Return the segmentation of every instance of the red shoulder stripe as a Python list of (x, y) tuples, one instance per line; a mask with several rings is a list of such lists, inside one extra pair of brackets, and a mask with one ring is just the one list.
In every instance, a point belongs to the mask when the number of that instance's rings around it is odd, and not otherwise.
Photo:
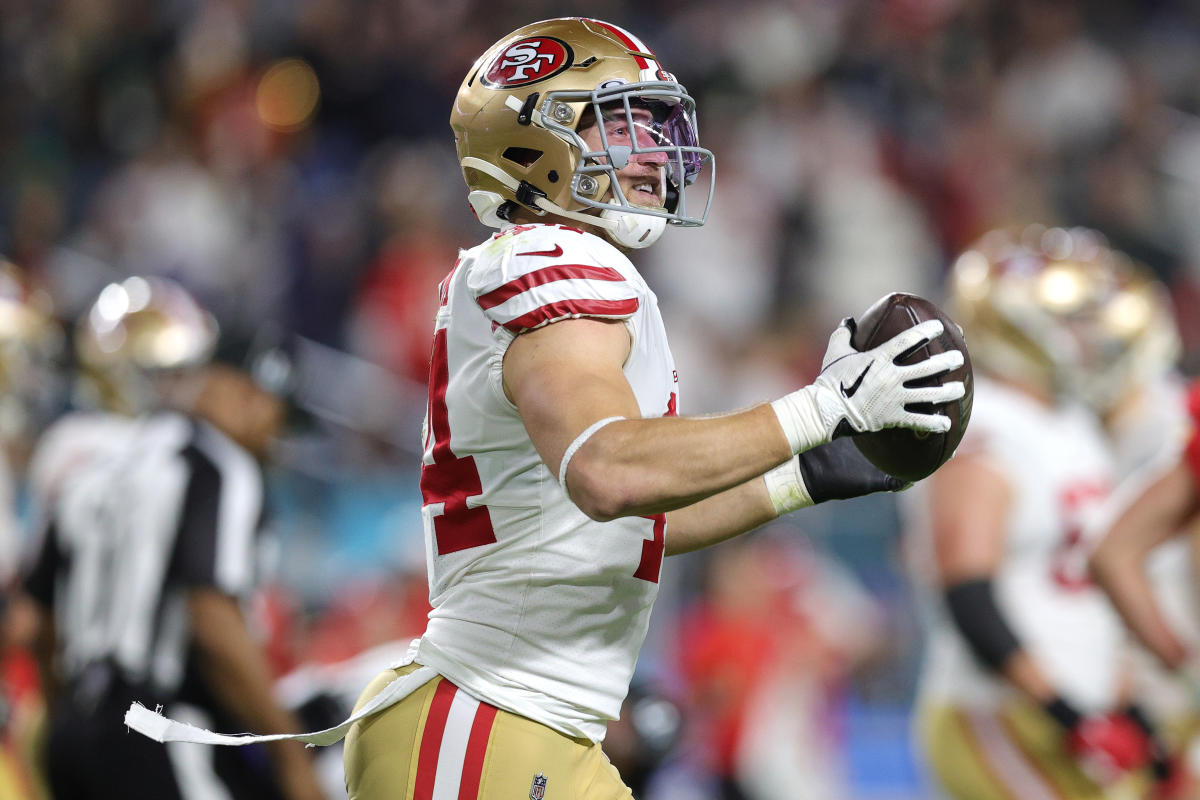
[(576, 279), (585, 279), (618, 282), (624, 281), (625, 277), (618, 271), (611, 268), (579, 264), (561, 264), (534, 270), (479, 297), (477, 301), (480, 307), (486, 310), (498, 305), (517, 295), (534, 287), (561, 280)]
[(637, 311), (640, 303), (636, 297), (625, 300), (565, 300), (547, 304), (533, 310), (504, 324), (505, 328), (515, 333), (521, 332), (547, 322), (571, 316), (627, 316)]

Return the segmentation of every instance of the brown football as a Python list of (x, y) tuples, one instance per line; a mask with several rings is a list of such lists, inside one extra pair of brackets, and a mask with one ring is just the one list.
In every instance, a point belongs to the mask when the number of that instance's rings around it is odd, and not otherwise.
[[(967, 347), (959, 328), (937, 305), (919, 296), (905, 293), (893, 293), (876, 302), (857, 321), (857, 328), (850, 342), (859, 351), (870, 350), (922, 321), (937, 319), (943, 321), (944, 331), (940, 336), (895, 358), (896, 364), (911, 364), (947, 350), (960, 349), (964, 356), (964, 364), (957, 369), (905, 384), (911, 386), (933, 386), (949, 381), (963, 380), (966, 392), (960, 400), (937, 407), (936, 411), (950, 418), (951, 426), (947, 433), (924, 433), (905, 428), (895, 428), (855, 435), (853, 440), (862, 454), (878, 468), (893, 476), (909, 482), (914, 482), (930, 475), (953, 455), (966, 430), (971, 412), (973, 396), (973, 373)], [(928, 413), (935, 410), (934, 404), (916, 404), (908, 407), (911, 412)]]

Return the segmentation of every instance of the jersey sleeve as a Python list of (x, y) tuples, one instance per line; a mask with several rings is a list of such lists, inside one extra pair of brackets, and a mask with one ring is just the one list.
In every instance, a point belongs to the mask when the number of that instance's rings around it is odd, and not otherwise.
[(253, 587), (257, 576), (256, 564), (257, 536), (262, 521), (263, 485), (261, 472), (236, 454), (231, 459), (190, 445), (182, 454), (190, 469), (190, 476), (180, 517), (171, 571), (178, 584), (194, 587), (210, 587), (234, 596), (246, 595)]
[(1196, 482), (1197, 489), (1200, 490), (1200, 380), (1196, 380), (1188, 387), (1187, 400), (1188, 417), (1190, 422), (1190, 430), (1184, 452), (1184, 458)]
[(476, 302), (493, 325), (515, 335), (562, 319), (588, 317), (617, 320), (628, 319), (639, 309), (642, 300), (640, 288), (628, 277), (633, 268), (619, 251), (590, 246), (588, 235), (545, 226), (537, 231), (519, 234), (506, 241), (502, 251), (476, 264), (468, 284)]

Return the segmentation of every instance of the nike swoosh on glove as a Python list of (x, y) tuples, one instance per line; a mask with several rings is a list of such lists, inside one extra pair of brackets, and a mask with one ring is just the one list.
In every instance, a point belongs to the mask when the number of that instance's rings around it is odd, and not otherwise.
[(822, 363), (822, 371), (813, 384), (771, 403), (794, 452), (800, 452), (843, 435), (900, 427), (944, 434), (950, 427), (950, 418), (938, 413), (923, 414), (908, 410), (908, 406), (922, 403), (942, 405), (959, 400), (966, 392), (962, 381), (954, 381), (930, 387), (909, 386), (910, 383), (956, 369), (964, 363), (964, 356), (959, 350), (948, 350), (911, 365), (895, 364), (897, 358), (939, 336), (944, 330), (941, 320), (927, 320), (897, 335), (873, 349), (859, 352), (850, 344), (855, 324), (853, 318), (845, 318), (831, 336)]

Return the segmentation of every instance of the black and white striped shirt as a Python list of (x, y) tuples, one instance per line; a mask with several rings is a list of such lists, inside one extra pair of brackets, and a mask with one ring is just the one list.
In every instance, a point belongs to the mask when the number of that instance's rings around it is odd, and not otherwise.
[[(36, 600), (54, 613), (63, 680), (71, 682), (94, 664), (108, 664), (130, 685), (147, 687), (162, 698), (176, 694), (186, 675), (189, 638), (186, 591), (194, 587), (209, 587), (244, 599), (256, 583), (257, 540), (263, 512), (263, 478), (259, 466), (248, 453), (211, 426), (171, 411), (136, 420), (123, 420), (106, 415), (79, 415), (64, 420), (49, 432), (34, 459), (35, 502), (45, 502), (45, 523), (37, 556), (26, 578), (26, 588)], [(54, 476), (38, 487), (38, 472)]]

